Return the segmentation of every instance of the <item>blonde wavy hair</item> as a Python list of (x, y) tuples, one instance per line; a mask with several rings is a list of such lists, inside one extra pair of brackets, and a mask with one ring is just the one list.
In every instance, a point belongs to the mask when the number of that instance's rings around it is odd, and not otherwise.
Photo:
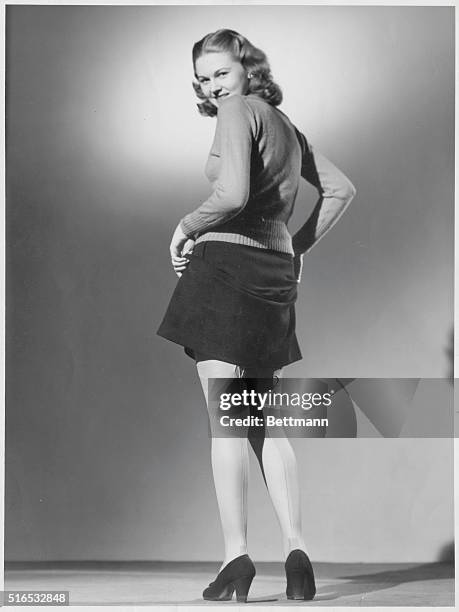
[[(281, 103), (283, 98), (281, 89), (273, 80), (267, 56), (263, 51), (256, 47), (246, 38), (234, 30), (226, 29), (221, 29), (208, 34), (194, 44), (192, 51), (193, 69), (196, 78), (196, 60), (207, 52), (229, 52), (235, 60), (240, 62), (243, 67), (251, 76), (249, 83), (248, 93), (257, 94), (273, 106), (277, 106)], [(196, 105), (201, 115), (213, 117), (217, 114), (217, 109), (203, 93), (199, 82), (195, 80), (192, 84), (197, 97), (203, 101)]]

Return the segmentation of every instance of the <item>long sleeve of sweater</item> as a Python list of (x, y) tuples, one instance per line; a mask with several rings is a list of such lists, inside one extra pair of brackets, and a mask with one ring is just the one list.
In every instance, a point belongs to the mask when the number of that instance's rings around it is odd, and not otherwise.
[(305, 253), (328, 232), (341, 216), (356, 194), (356, 189), (347, 176), (310, 144), (302, 133), (296, 130), (302, 151), (302, 160), (301, 173), (302, 177), (315, 187), (319, 193), (319, 199), (311, 215), (297, 233), (292, 237), (292, 246), (296, 254)]
[(195, 210), (184, 217), (181, 221), (182, 230), (190, 237), (195, 238), (198, 234), (234, 217), (244, 208), (249, 198), (250, 186), (250, 166), (253, 132), (253, 120), (250, 109), (242, 96), (232, 96), (221, 101), (217, 116), (215, 139), (220, 157), (220, 166), (218, 177), (213, 186), (213, 191), (209, 198)]

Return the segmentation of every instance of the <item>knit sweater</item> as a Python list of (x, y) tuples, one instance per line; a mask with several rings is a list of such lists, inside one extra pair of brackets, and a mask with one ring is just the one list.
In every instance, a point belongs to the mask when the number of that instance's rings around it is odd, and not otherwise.
[(185, 234), (198, 243), (207, 240), (216, 240), (235, 243), (294, 254), (291, 237), (287, 225), (292, 214), (301, 176), (316, 187), (322, 198), (339, 198), (346, 201), (351, 200), (355, 192), (354, 187), (343, 173), (324, 157), (315, 151), (302, 133), (295, 127), (284, 113), (255, 94), (230, 96), (219, 103), (215, 136), (206, 164), (205, 173), (212, 185), (213, 191), (209, 198), (196, 209), (181, 220), (181, 227)]

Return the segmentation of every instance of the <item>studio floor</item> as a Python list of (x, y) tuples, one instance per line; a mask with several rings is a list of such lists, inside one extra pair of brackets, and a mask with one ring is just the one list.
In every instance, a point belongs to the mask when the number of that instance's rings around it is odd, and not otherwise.
[[(6, 563), (5, 572), (5, 590), (69, 590), (70, 605), (77, 606), (165, 606), (169, 612), (172, 607), (214, 607), (229, 606), (246, 610), (246, 605), (237, 603), (235, 599), (231, 602), (206, 602), (201, 599), (201, 592), (215, 577), (219, 564), (211, 562), (200, 563), (196, 562), (110, 562), (20, 563)], [(312, 602), (286, 600), (285, 592), (285, 578), (282, 563), (256, 563), (257, 573), (249, 593), (248, 604), (260, 607), (281, 606), (287, 608), (302, 606), (454, 606), (454, 565), (446, 562), (427, 564), (372, 564), (314, 563), (317, 587), (317, 595)]]

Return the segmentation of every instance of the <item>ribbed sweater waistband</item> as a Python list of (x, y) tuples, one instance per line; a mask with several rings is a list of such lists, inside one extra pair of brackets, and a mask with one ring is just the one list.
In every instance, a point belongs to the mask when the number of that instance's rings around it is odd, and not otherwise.
[[(206, 241), (220, 241), (273, 250), (294, 255), (291, 236), (285, 223), (277, 220), (265, 220), (255, 226), (245, 227), (239, 231), (235, 228), (230, 231), (210, 231), (206, 232), (197, 238), (196, 244)], [(239, 233), (242, 231), (246, 233)]]

